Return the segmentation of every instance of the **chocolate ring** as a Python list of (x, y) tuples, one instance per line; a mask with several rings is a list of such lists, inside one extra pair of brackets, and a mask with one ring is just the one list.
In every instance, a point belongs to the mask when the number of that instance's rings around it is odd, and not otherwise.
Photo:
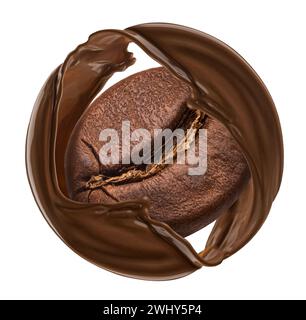
[[(234, 51), (222, 42), (200, 31), (172, 24), (145, 24), (122, 30), (105, 30), (97, 32), (90, 36), (87, 42), (78, 46), (50, 76), (41, 90), (34, 107), (28, 130), (26, 148), (26, 162), (29, 181), (36, 201), (46, 220), (63, 241), (81, 256), (97, 265), (116, 273), (136, 278), (160, 280), (182, 277), (205, 265), (217, 265), (245, 245), (258, 231), (268, 214), (281, 182), (283, 163), (283, 150), (281, 129), (274, 104), (265, 86), (252, 68)], [(113, 203), (85, 203), (70, 199), (65, 176), (65, 155), (70, 137), (79, 120), (86, 113), (90, 103), (114, 72), (122, 71), (136, 61), (126, 47), (133, 41), (176, 78), (189, 88), (190, 94), (185, 102), (189, 109), (197, 110), (226, 128), (246, 162), (249, 171), (242, 170), (244, 178), (250, 173), (250, 180), (244, 179), (235, 201), (227, 205), (218, 218), (203, 251), (197, 254), (188, 241), (181, 236), (195, 231), (200, 224), (191, 225), (190, 229), (177, 227), (185, 224), (157, 221), (154, 215), (150, 217), (150, 201), (130, 199)]]

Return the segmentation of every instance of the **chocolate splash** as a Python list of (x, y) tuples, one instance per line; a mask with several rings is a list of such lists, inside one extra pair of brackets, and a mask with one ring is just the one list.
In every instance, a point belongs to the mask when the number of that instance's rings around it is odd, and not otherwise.
[[(108, 270), (131, 277), (158, 280), (182, 277), (205, 265), (216, 265), (237, 251), (253, 237), (265, 220), (281, 183), (283, 160), (282, 136), (278, 117), (272, 100), (265, 86), (253, 70), (237, 53), (220, 41), (200, 31), (172, 24), (144, 24), (123, 30), (103, 30), (91, 35), (88, 41), (69, 54), (64, 63), (53, 72), (44, 85), (36, 101), (29, 125), (26, 147), (26, 161), (28, 177), (36, 201), (46, 220), (63, 241), (84, 258)], [(151, 219), (148, 215), (148, 201), (138, 200), (105, 205), (74, 202), (67, 197), (64, 169), (64, 155), (70, 134), (83, 112), (114, 72), (123, 71), (136, 61), (126, 48), (130, 42), (136, 43), (150, 56), (189, 85), (193, 93), (187, 103), (190, 108), (199, 109), (224, 124), (240, 146), (248, 163), (251, 174), (250, 182), (234, 205), (217, 220), (203, 251), (197, 254), (188, 241), (177, 234), (167, 225)]]

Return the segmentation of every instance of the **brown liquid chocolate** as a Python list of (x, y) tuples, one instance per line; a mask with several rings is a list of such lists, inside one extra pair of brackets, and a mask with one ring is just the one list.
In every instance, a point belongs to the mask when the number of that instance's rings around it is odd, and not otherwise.
[[(265, 86), (253, 70), (237, 53), (220, 41), (200, 31), (172, 24), (145, 24), (123, 30), (104, 30), (91, 35), (88, 41), (69, 54), (64, 63), (52, 73), (42, 88), (35, 105), (29, 125), (26, 147), (26, 160), (28, 176), (35, 199), (46, 220), (63, 241), (84, 258), (111, 271), (132, 277), (146, 279), (172, 279), (187, 275), (204, 265), (216, 265), (245, 245), (257, 232), (265, 220), (280, 186), (283, 166), (283, 151), (281, 129), (273, 102)], [(199, 110), (224, 125), (239, 146), (248, 164), (251, 176), (247, 185), (240, 194), (237, 201), (224, 213), (217, 220), (203, 251), (197, 254), (188, 241), (179, 235), (170, 227), (149, 217), (150, 202), (146, 200), (133, 200), (109, 204), (99, 204), (76, 202), (68, 198), (66, 184), (64, 159), (69, 138), (76, 124), (90, 103), (114, 72), (122, 71), (135, 62), (132, 54), (127, 51), (129, 42), (134, 42), (175, 76), (184, 81), (192, 93), (186, 104), (189, 108)]]
[[(184, 126), (189, 127), (196, 116), (185, 104), (191, 93), (189, 88), (183, 81), (176, 78), (164, 68), (155, 68), (138, 73), (121, 81), (106, 91), (88, 107), (73, 130), (66, 152), (66, 178), (69, 196), (76, 201), (95, 203), (112, 203), (134, 199), (148, 199), (150, 205), (148, 209), (149, 216), (153, 219), (166, 223), (182, 236), (186, 236), (204, 227), (216, 219), (236, 201), (249, 176), (248, 168), (240, 149), (224, 126), (217, 121), (204, 116), (199, 125), (207, 130), (208, 138), (208, 165), (207, 172), (203, 175), (188, 175), (189, 164), (173, 164), (160, 168), (154, 165), (138, 166), (120, 164), (112, 165), (102, 165), (97, 154), (104, 143), (99, 140), (99, 134), (103, 129), (110, 128), (115, 129), (121, 137), (121, 125), (126, 119), (130, 120), (131, 130), (139, 128), (145, 128), (153, 135), (153, 128), (169, 128), (173, 130)], [(147, 142), (152, 144), (151, 140)]]

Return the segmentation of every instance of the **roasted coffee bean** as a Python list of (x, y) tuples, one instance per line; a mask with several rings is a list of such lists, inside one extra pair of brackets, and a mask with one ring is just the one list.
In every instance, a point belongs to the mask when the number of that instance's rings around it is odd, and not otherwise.
[[(206, 115), (191, 110), (187, 107), (186, 102), (191, 93), (189, 88), (183, 81), (176, 78), (166, 68), (154, 68), (135, 74), (119, 82), (100, 95), (87, 109), (76, 125), (70, 138), (65, 159), (66, 180), (70, 197), (76, 201), (98, 203), (110, 203), (146, 197), (150, 203), (149, 214), (152, 218), (168, 224), (178, 233), (183, 236), (187, 236), (211, 223), (230, 207), (234, 204), (249, 178), (248, 166), (237, 144), (222, 124)], [(172, 130), (179, 128), (187, 129), (191, 127), (198, 129), (203, 128), (207, 129), (207, 172), (203, 175), (188, 175), (189, 164), (133, 164), (102, 164), (99, 159), (99, 151), (105, 142), (99, 141), (99, 135), (102, 130), (108, 128), (115, 129), (121, 135), (122, 121), (130, 120), (131, 131), (138, 128), (145, 128), (153, 135), (153, 130), (157, 128), (168, 128)], [(197, 156), (203, 156), (197, 148)], [(130, 142), (133, 148), (137, 143)], [(196, 142), (200, 139), (196, 135)], [(120, 160), (127, 155), (123, 154)]]

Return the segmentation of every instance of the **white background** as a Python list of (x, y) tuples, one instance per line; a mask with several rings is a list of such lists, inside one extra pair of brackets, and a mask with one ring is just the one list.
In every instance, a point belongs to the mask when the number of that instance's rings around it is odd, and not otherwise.
[[(306, 235), (305, 188), (306, 176), (304, 166), (306, 162), (305, 142), (306, 90), (306, 17), (305, 1), (158, 1), (35, 1), (1, 1), (0, 8), (0, 85), (1, 157), (0, 194), (1, 198), (0, 221), (0, 298), (115, 299), (254, 299), (306, 298)], [(130, 279), (104, 271), (84, 260), (70, 250), (51, 230), (40, 213), (34, 201), (27, 182), (24, 160), (24, 150), (26, 131), (33, 104), (40, 88), (51, 71), (62, 62), (68, 53), (80, 43), (85, 41), (90, 33), (104, 28), (123, 28), (145, 22), (171, 22), (186, 25), (206, 32), (224, 41), (240, 53), (254, 68), (266, 84), (277, 106), (283, 130), (285, 151), (285, 167), (282, 185), (269, 217), (261, 230), (247, 246), (216, 268), (203, 268), (189, 276), (178, 280), (163, 282), (153, 282)], [(204, 246), (207, 230), (194, 235), (191, 239), (198, 251)], [(147, 60), (143, 58), (138, 67), (147, 66)]]

